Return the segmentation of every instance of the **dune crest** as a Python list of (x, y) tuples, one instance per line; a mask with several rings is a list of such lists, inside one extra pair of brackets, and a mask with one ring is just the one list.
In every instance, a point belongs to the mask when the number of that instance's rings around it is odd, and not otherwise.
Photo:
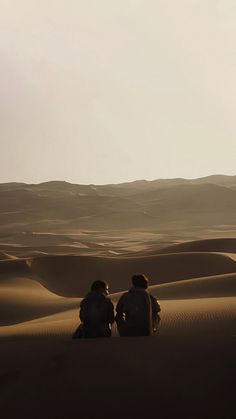
[(148, 276), (150, 280), (150, 285), (155, 285), (163, 283), (192, 278), (210, 276), (236, 272), (236, 261), (225, 255), (214, 253), (199, 253), (190, 253), (172, 254), (142, 257), (109, 257), (77, 256), (51, 256), (32, 259), (31, 268), (32, 275), (47, 288), (58, 294), (66, 296), (82, 296), (88, 291), (88, 285), (96, 278), (108, 281), (110, 285), (111, 292), (118, 292), (129, 287), (131, 275), (136, 272), (145, 272)]
[(193, 252), (209, 252), (232, 253), (236, 253), (236, 238), (217, 238), (215, 239), (196, 240), (194, 241), (181, 243), (174, 245), (166, 247), (156, 251), (157, 254), (163, 253), (164, 254), (170, 253)]

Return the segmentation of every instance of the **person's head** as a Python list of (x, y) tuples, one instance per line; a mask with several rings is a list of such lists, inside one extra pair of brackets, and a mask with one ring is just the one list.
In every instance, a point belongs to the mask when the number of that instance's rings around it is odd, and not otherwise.
[(136, 274), (132, 276), (132, 283), (135, 288), (147, 289), (148, 287), (148, 279), (145, 275), (141, 274)]
[(91, 291), (100, 292), (106, 295), (109, 294), (109, 289), (108, 285), (105, 281), (97, 280), (98, 281), (94, 281), (91, 287)]

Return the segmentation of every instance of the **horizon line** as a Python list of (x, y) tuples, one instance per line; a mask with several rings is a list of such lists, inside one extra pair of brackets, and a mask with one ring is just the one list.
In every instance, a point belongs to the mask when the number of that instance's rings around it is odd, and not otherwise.
[(36, 182), (28, 183), (29, 182), (16, 181), (0, 182), (0, 185), (20, 184), (27, 185), (35, 185), (33, 186), (49, 183), (65, 183), (73, 185), (88, 186), (101, 186), (129, 184), (133, 183), (142, 182), (151, 182), (171, 180), (187, 180), (187, 181), (204, 179), (208, 178), (217, 177), (236, 177), (236, 174), (232, 175), (217, 173), (218, 174), (214, 174), (203, 176), (190, 178), (186, 177), (178, 177), (164, 178), (166, 177), (160, 178), (155, 178), (150, 180), (146, 179), (138, 179), (126, 181), (109, 183), (75, 183), (74, 182), (60, 179), (53, 179), (40, 182)]

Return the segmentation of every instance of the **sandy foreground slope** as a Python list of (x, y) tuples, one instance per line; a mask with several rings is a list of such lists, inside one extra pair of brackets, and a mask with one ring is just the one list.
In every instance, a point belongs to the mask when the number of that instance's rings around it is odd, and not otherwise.
[[(12, 259), (9, 254), (0, 261), (0, 410), (2, 418), (72, 418), (76, 417), (99, 418), (138, 418), (152, 416), (162, 418), (182, 417), (197, 418), (235, 418), (235, 390), (234, 386), (235, 368), (236, 312), (236, 265), (234, 248), (223, 242), (195, 245), (175, 245), (174, 253), (168, 252), (149, 255), (141, 254), (128, 257), (95, 257), (91, 256), (45, 255), (20, 259)], [(78, 324), (78, 306), (93, 280), (102, 277), (110, 282), (111, 298), (115, 305), (122, 292), (128, 288), (131, 273), (140, 271), (150, 276), (150, 292), (160, 300), (162, 309), (158, 335), (152, 338), (119, 338), (114, 325), (112, 339), (83, 340), (72, 340), (71, 336)]]

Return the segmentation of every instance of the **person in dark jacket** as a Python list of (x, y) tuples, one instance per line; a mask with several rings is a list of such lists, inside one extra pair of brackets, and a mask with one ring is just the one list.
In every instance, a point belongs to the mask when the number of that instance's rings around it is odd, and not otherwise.
[(82, 323), (82, 327), (80, 327), (80, 333), (82, 335), (77, 337), (91, 338), (102, 337), (111, 337), (111, 327), (114, 320), (114, 307), (111, 301), (107, 297), (108, 293), (109, 295), (108, 285), (106, 282), (98, 280), (93, 283), (90, 291), (82, 301), (80, 305), (80, 312), (79, 316)]
[(137, 274), (132, 277), (132, 288), (127, 292), (123, 294), (118, 302), (116, 309), (117, 314), (116, 319), (117, 326), (120, 336), (151, 336), (156, 334), (158, 324), (160, 320), (159, 312), (161, 311), (160, 305), (156, 298), (149, 294), (147, 290), (148, 286), (148, 280), (146, 276), (142, 274)]

